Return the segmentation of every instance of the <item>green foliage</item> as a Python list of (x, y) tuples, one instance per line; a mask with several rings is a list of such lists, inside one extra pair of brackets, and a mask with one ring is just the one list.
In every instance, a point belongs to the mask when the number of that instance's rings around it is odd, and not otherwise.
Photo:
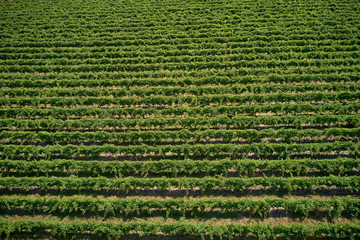
[(16, 187), (25, 190), (31, 187), (38, 187), (46, 191), (49, 188), (62, 187), (74, 190), (79, 189), (97, 190), (102, 188), (111, 189), (117, 189), (126, 191), (139, 188), (152, 188), (156, 187), (162, 189), (167, 189), (171, 187), (179, 189), (187, 189), (191, 190), (195, 187), (199, 187), (204, 192), (214, 189), (227, 189), (236, 192), (253, 187), (259, 186), (264, 187), (268, 187), (285, 191), (313, 189), (318, 188), (329, 187), (346, 188), (355, 191), (359, 190), (360, 176), (342, 177), (333, 175), (325, 177), (292, 177), (288, 178), (278, 177), (262, 178), (264, 177), (244, 178), (239, 177), (227, 178), (220, 177), (214, 178), (210, 177), (198, 178), (189, 178), (185, 177), (177, 178), (135, 178), (131, 177), (123, 178), (112, 178), (110, 179), (102, 177), (94, 178), (90, 177), (86, 178), (70, 177), (24, 177), (20, 178), (12, 177), (4, 177), (0, 179), (0, 186), (9, 189)]
[[(94, 1), (83, 0), (61, 1), (37, 0), (33, 1), (1, 1), (0, 63), (0, 187), (5, 196), (0, 197), (1, 214), (8, 219), (0, 219), (0, 238), (26, 237), (41, 238), (45, 232), (46, 237), (64, 239), (92, 235), (101, 239), (118, 239), (134, 233), (144, 236), (155, 234), (215, 239), (249, 238), (264, 239), (360, 239), (358, 190), (360, 185), (359, 169), (360, 143), (360, 86), (359, 3), (353, 0), (298, 0), (256, 1), (212, 0), (116, 1), (112, 0)], [(196, 218), (207, 212), (219, 212), (225, 215), (230, 212), (247, 214), (251, 217), (266, 218), (277, 208), (285, 209), (299, 224), (255, 224), (251, 225), (187, 222), (185, 218)], [(256, 192), (287, 194), (309, 192), (343, 193), (354, 197), (252, 198), (254, 188)], [(153, 222), (151, 217), (148, 221), (128, 222), (116, 221), (135, 215), (139, 218), (158, 210), (167, 217), (181, 216), (180, 221)], [(45, 215), (93, 215), (94, 219), (75, 221), (68, 217), (66, 221), (38, 221), (28, 215), (40, 213)], [(341, 221), (340, 217), (352, 217), (353, 224), (302, 224), (302, 219), (324, 212), (332, 223)], [(157, 193), (157, 198), (128, 198), (128, 192)], [(168, 196), (183, 191), (192, 196), (192, 189), (203, 198), (172, 198)], [(7, 212), (16, 213), (20, 209), (24, 212), (24, 219), (10, 221)], [(116, 196), (117, 191), (125, 198), (97, 198), (99, 194)], [(29, 196), (33, 191), (41, 191), (41, 195)], [(212, 197), (213, 191), (222, 196)], [(119, 219), (105, 221), (112, 216)], [(250, 197), (243, 197), (244, 190)], [(60, 196), (44, 196), (53, 193)]]
[(37, 236), (47, 230), (54, 237), (73, 237), (80, 233), (87, 232), (94, 235), (112, 237), (118, 239), (122, 236), (134, 232), (141, 232), (141, 236), (159, 233), (170, 235), (184, 235), (191, 234), (197, 236), (213, 235), (218, 237), (227, 236), (242, 236), (247, 237), (254, 236), (260, 239), (268, 239), (280, 236), (297, 238), (320, 237), (337, 237), (339, 236), (356, 239), (360, 233), (360, 227), (357, 223), (349, 224), (334, 224), (326, 223), (315, 225), (295, 224), (277, 225), (273, 226), (264, 224), (241, 225), (237, 224), (221, 225), (213, 225), (209, 223), (198, 223), (198, 224), (183, 222), (168, 223), (158, 222), (94, 222), (90, 221), (86, 222), (78, 221), (74, 221), (70, 223), (66, 222), (53, 222), (38, 220), (34, 221), (28, 220), (23, 220), (11, 221), (4, 219), (0, 219), (0, 236), (9, 235), (13, 233), (30, 232), (32, 235)]
[(335, 159), (314, 160), (312, 159), (289, 159), (272, 161), (264, 160), (232, 159), (215, 160), (211, 161), (207, 160), (196, 160), (186, 159), (182, 160), (164, 159), (157, 161), (100, 161), (90, 160), (86, 161), (61, 159), (30, 161), (22, 160), (0, 160), (0, 169), (3, 173), (2, 176), (6, 176), (15, 172), (20, 173), (24, 175), (36, 173), (37, 175), (62, 173), (67, 172), (73, 175), (82, 174), (89, 176), (126, 176), (138, 174), (144, 177), (149, 174), (172, 174), (174, 178), (179, 174), (188, 176), (199, 174), (205, 174), (218, 176), (227, 174), (229, 169), (235, 169), (240, 175), (251, 176), (255, 173), (255, 169), (284, 176), (285, 172), (291, 174), (298, 176), (308, 174), (310, 170), (314, 173), (327, 174), (325, 175), (336, 174), (342, 175), (346, 172), (350, 172), (354, 169), (360, 169), (360, 163), (359, 159), (341, 158)]
[(2, 196), (0, 199), (0, 206), (4, 209), (15, 209), (21, 207), (26, 211), (33, 212), (37, 210), (50, 213), (59, 213), (68, 214), (74, 212), (85, 214), (91, 212), (98, 216), (103, 216), (103, 217), (120, 215), (125, 216), (132, 214), (142, 215), (141, 210), (146, 210), (146, 214), (156, 210), (166, 210), (166, 218), (177, 213), (184, 213), (191, 210), (191, 216), (196, 217), (199, 213), (210, 212), (218, 209), (222, 212), (247, 212), (258, 217), (266, 217), (271, 209), (276, 208), (283, 208), (287, 213), (291, 213), (298, 217), (307, 217), (312, 213), (319, 211), (326, 211), (331, 218), (338, 218), (344, 213), (349, 214), (354, 218), (359, 218), (360, 206), (360, 200), (356, 198), (345, 197), (341, 198), (323, 199), (295, 199), (295, 200), (280, 198), (266, 198), (259, 200), (230, 198), (225, 200), (217, 198), (199, 199), (192, 200), (182, 199), (155, 199), (119, 198), (111, 200), (96, 198), (79, 196), (63, 197), (40, 197), (30, 198), (23, 196)]

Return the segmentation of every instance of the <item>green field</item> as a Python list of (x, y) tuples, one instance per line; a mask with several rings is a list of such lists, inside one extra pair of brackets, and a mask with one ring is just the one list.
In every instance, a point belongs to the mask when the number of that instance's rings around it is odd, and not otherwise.
[(7, 0), (0, 2), (0, 239), (246, 239), (360, 239), (360, 1), (356, 0), (136, 0)]

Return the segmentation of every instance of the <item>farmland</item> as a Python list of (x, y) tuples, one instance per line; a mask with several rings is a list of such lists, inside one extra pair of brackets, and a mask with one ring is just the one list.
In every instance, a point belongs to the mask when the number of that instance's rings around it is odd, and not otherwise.
[(0, 1), (0, 239), (19, 239), (278, 239), (360, 239), (360, 2), (353, 0), (257, 0), (253, 1), (217, 0), (102, 0), (32, 0)]

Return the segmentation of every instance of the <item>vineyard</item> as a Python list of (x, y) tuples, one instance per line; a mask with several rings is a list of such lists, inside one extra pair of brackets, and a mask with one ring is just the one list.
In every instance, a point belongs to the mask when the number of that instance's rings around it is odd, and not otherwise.
[(356, 0), (240, 0), (63, 0), (7, 0), (0, 3), (0, 239), (205, 239), (360, 239), (360, 2)]

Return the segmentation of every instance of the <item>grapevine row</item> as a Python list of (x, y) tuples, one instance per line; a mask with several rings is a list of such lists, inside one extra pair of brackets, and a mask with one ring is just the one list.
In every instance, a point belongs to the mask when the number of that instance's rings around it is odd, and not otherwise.
[[(185, 49), (201, 48), (201, 44), (210, 44), (217, 48), (226, 47), (239, 48), (262, 47), (298, 46), (311, 45), (319, 45), (325, 40), (340, 44), (341, 43), (352, 45), (360, 42), (355, 34), (350, 38), (341, 34), (303, 35), (293, 35), (295, 39), (288, 38), (284, 36), (279, 35), (272, 37), (256, 35), (251, 37), (247, 36), (223, 37), (209, 37), (193, 38), (171, 39), (166, 38), (156, 39), (148, 39), (123, 40), (112, 37), (106, 37), (95, 39), (91, 41), (87, 38), (74, 38), (70, 41), (62, 38), (47, 39), (47, 41), (31, 40), (4, 41), (0, 44), (0, 48), (19, 47), (30, 47), (34, 48), (45, 47), (53, 48), (62, 47), (119, 47), (134, 46), (132, 47), (150, 46), (156, 48), (162, 45), (167, 45), (179, 48), (185, 45)], [(211, 23), (206, 26), (199, 25), (194, 27), (201, 27), (212, 28)], [(223, 43), (227, 43), (225, 47)]]
[(165, 157), (169, 155), (186, 158), (190, 156), (217, 157), (221, 157), (229, 155), (239, 157), (237, 156), (245, 157), (252, 154), (260, 158), (275, 156), (278, 158), (285, 158), (294, 154), (303, 154), (310, 153), (311, 155), (318, 154), (327, 154), (336, 152), (338, 154), (344, 151), (347, 151), (356, 156), (360, 156), (360, 142), (336, 142), (326, 143), (307, 143), (297, 144), (293, 143), (289, 144), (281, 143), (266, 143), (238, 144), (202, 144), (162, 145), (154, 146), (144, 145), (138, 145), (120, 146), (112, 144), (96, 145), (87, 146), (82, 144), (80, 145), (48, 145), (44, 146), (26, 145), (0, 145), (0, 158), (4, 159), (15, 158), (22, 156), (27, 159), (34, 157), (38, 157), (43, 156), (47, 159), (57, 156), (76, 157), (90, 157), (95, 158), (109, 154), (114, 155), (139, 157), (148, 156), (156, 156)]
[(212, 142), (212, 139), (221, 140), (229, 143), (240, 140), (250, 142), (259, 141), (265, 139), (269, 139), (273, 141), (278, 140), (287, 142), (296, 141), (303, 141), (305, 137), (307, 142), (309, 137), (312, 141), (328, 139), (358, 139), (360, 136), (360, 128), (327, 128), (323, 130), (312, 129), (299, 130), (298, 129), (265, 129), (258, 131), (254, 129), (240, 130), (210, 129), (202, 131), (197, 130), (193, 131), (185, 129), (177, 131), (143, 131), (121, 132), (116, 132), (98, 131), (94, 132), (64, 131), (50, 132), (42, 131), (38, 132), (22, 131), (0, 131), (0, 143), (11, 143), (16, 142), (27, 143), (66, 144), (80, 142), (106, 143), (127, 144), (132, 144), (151, 143), (155, 144), (162, 143), (191, 143)]
[(355, 52), (322, 53), (318, 52), (314, 54), (273, 54), (269, 55), (265, 54), (262, 55), (258, 54), (252, 54), (246, 55), (242, 54), (220, 55), (222, 56), (216, 55), (198, 56), (194, 55), (190, 56), (178, 56), (164, 57), (160, 56), (156, 57), (138, 57), (104, 58), (106, 57), (98, 58), (66, 59), (65, 58), (55, 59), (27, 59), (5, 60), (0, 60), (0, 66), (12, 66), (16, 65), (21, 66), (33, 66), (56, 65), (61, 65), (72, 66), (84, 64), (127, 64), (148, 64), (171, 63), (186, 63), (209, 62), (225, 62), (229, 63), (243, 61), (253, 62), (265, 60), (268, 61), (294, 61), (312, 59), (320, 60), (345, 59), (356, 59), (359, 54)]
[[(252, 24), (255, 25), (256, 21), (250, 23), (245, 27), (235, 27), (230, 23), (235, 24), (240, 23), (239, 20), (230, 21), (225, 24), (222, 21), (223, 27), (221, 32), (223, 33), (221, 37), (214, 33), (209, 32), (206, 34), (194, 30), (186, 32), (178, 31), (166, 32), (172, 38), (164, 38), (164, 29), (161, 22), (153, 22), (157, 25), (156, 28), (146, 27), (131, 27), (137, 32), (129, 31), (128, 26), (122, 27), (110, 23), (104, 24), (96, 24), (100, 27), (96, 28), (96, 33), (108, 33), (101, 37), (97, 36), (94, 40), (99, 41), (107, 40), (107, 42), (116, 40), (116, 42), (120, 41), (124, 42), (123, 46), (129, 46), (128, 42), (137, 42), (141, 45), (150, 45), (167, 44), (172, 45), (189, 43), (193, 44), (200, 43), (200, 39), (207, 43), (210, 42), (220, 43), (225, 42), (237, 43), (258, 42), (286, 41), (290, 42), (298, 40), (344, 40), (342, 41), (350, 40), (343, 35), (349, 36), (352, 32), (347, 29), (329, 29), (326, 34), (318, 32), (314, 30), (299, 28), (301, 29), (287, 28), (286, 30), (288, 34), (286, 36), (281, 34), (278, 30), (271, 30), (255, 31), (248, 25)], [(59, 42), (67, 40), (70, 36), (74, 39), (87, 39), (79, 37), (77, 29), (67, 29), (67, 38), (64, 38), (48, 31), (39, 32), (37, 28), (35, 33), (31, 29), (27, 29), (16, 37), (27, 37), (27, 41), (33, 41), (35, 37), (31, 37), (31, 34), (37, 34), (37, 42), (43, 43), (39, 38), (50, 38), (54, 41)], [(192, 23), (186, 22), (186, 28), (192, 27), (197, 28), (202, 26), (199, 22)], [(213, 30), (216, 25), (210, 24), (219, 20), (213, 19), (208, 22), (206, 26)], [(232, 33), (236, 29), (238, 36), (234, 37)], [(60, 29), (55, 26), (51, 31), (57, 31)], [(175, 26), (184, 25), (182, 21)], [(119, 35), (120, 32), (126, 35)], [(356, 38), (356, 34), (351, 36)], [(4, 30), (4, 35), (7, 34)], [(12, 36), (9, 33), (8, 37)], [(343, 23), (341, 26), (344, 27)], [(80, 27), (81, 25), (76, 26)]]
[(0, 199), (0, 208), (5, 209), (12, 209), (21, 208), (26, 211), (34, 212), (40, 210), (46, 213), (58, 213), (69, 214), (75, 212), (85, 214), (90, 212), (98, 216), (115, 216), (119, 214), (125, 216), (132, 214), (142, 215), (144, 212), (150, 215), (153, 211), (165, 209), (167, 217), (181, 212), (184, 217), (187, 211), (191, 211), (191, 216), (196, 216), (201, 213), (217, 210), (223, 212), (247, 212), (259, 217), (267, 217), (270, 210), (276, 208), (283, 208), (287, 213), (291, 213), (298, 217), (307, 217), (312, 213), (319, 211), (324, 211), (332, 218), (338, 218), (345, 212), (354, 218), (360, 218), (360, 200), (353, 198), (313, 199), (296, 199), (294, 200), (282, 198), (265, 198), (260, 200), (246, 199), (226, 199), (226, 200), (215, 198), (189, 200), (185, 199), (153, 199), (119, 198), (111, 200), (105, 199), (79, 196), (65, 197), (39, 197), (31, 198), (24, 196), (2, 196)]
[(219, 105), (232, 104), (257, 103), (282, 102), (293, 102), (301, 103), (313, 101), (319, 102), (324, 101), (352, 101), (360, 99), (360, 91), (353, 92), (347, 91), (328, 93), (324, 92), (317, 92), (297, 94), (288, 94), (284, 93), (274, 94), (257, 94), (235, 95), (206, 95), (194, 96), (190, 95), (184, 96), (152, 96), (140, 98), (134, 97), (115, 98), (107, 97), (71, 97), (67, 98), (59, 97), (36, 97), (28, 98), (24, 97), (20, 98), (0, 98), (0, 106), (8, 106), (17, 105), (18, 107), (29, 106), (48, 105), (60, 107), (83, 106), (89, 105), (106, 106), (110, 105), (125, 106), (139, 106), (143, 105), (152, 106), (171, 106), (176, 105), (203, 106), (207, 106), (211, 104)]
[(0, 59), (30, 59), (37, 58), (50, 59), (62, 56), (68, 59), (76, 58), (80, 58), (80, 59), (89, 57), (98, 58), (106, 57), (110, 58), (133, 57), (150, 57), (163, 56), (165, 57), (176, 56), (212, 55), (233, 54), (265, 54), (263, 53), (280, 54), (291, 53), (296, 55), (299, 54), (305, 54), (309, 56), (312, 54), (322, 53), (322, 54), (342, 52), (355, 52), (359, 50), (359, 46), (354, 42), (348, 42), (340, 41), (337, 43), (333, 43), (329, 45), (321, 45), (316, 46), (312, 45), (280, 47), (261, 47), (223, 48), (223, 46), (219, 46), (219, 48), (214, 48), (205, 44), (202, 49), (184, 49), (182, 50), (176, 49), (176, 46), (170, 46), (163, 45), (156, 49), (147, 46), (134, 48), (135, 47), (101, 47), (75, 48), (71, 49), (66, 47), (59, 47), (55, 49), (43, 48), (32, 48), (22, 47), (24, 48), (5, 47), (0, 49)]
[(285, 104), (281, 103), (275, 104), (249, 105), (227, 106), (215, 106), (187, 107), (181, 106), (164, 108), (164, 109), (152, 107), (146, 108), (137, 108), (133, 107), (121, 108), (117, 107), (105, 108), (101, 108), (85, 106), (70, 108), (53, 107), (44, 109), (27, 107), (19, 108), (0, 108), (0, 118), (28, 118), (32, 119), (39, 118), (76, 119), (83, 117), (110, 118), (114, 119), (121, 118), (137, 118), (172, 117), (184, 116), (191, 117), (198, 117), (202, 116), (211, 117), (218, 117), (222, 115), (232, 116), (266, 114), (284, 115), (289, 114), (295, 115), (318, 114), (356, 114), (360, 113), (360, 104), (352, 102), (345, 103), (326, 103), (318, 105), (309, 103), (297, 104)]
[(321, 84), (317, 85), (311, 84), (297, 85), (270, 85), (266, 84), (244, 85), (235, 84), (230, 86), (206, 86), (190, 88), (186, 87), (165, 87), (161, 88), (155, 87), (147, 88), (117, 89), (85, 88), (78, 89), (58, 88), (37, 89), (31, 88), (2, 89), (0, 97), (61, 97), (82, 96), (103, 97), (111, 95), (111, 96), (116, 97), (135, 96), (142, 97), (155, 95), (166, 96), (171, 96), (181, 94), (201, 95), (208, 94), (242, 94), (246, 93), (248, 94), (253, 93), (258, 94), (278, 92), (286, 93), (287, 92), (300, 92), (298, 93), (313, 91), (333, 91), (337, 92), (342, 91), (356, 91), (360, 90), (359, 84), (353, 83), (347, 84), (334, 83), (330, 84)]
[(153, 235), (159, 233), (176, 236), (183, 235), (187, 236), (192, 235), (200, 237), (209, 236), (215, 236), (220, 238), (227, 237), (231, 239), (235, 236), (255, 237), (260, 240), (272, 239), (281, 236), (288, 238), (304, 239), (311, 237), (324, 237), (334, 238), (345, 237), (351, 239), (355, 239), (360, 236), (360, 225), (355, 223), (353, 224), (335, 224), (325, 223), (316, 225), (294, 224), (275, 225), (265, 224), (254, 224), (250, 225), (242, 224), (214, 225), (207, 223), (198, 223), (176, 222), (171, 223), (155, 222), (117, 222), (73, 221), (70, 223), (66, 222), (38, 220), (21, 220), (11, 221), (4, 219), (0, 219), (0, 236), (10, 238), (11, 234), (16, 233), (27, 233), (38, 237), (46, 231), (50, 232), (51, 236), (64, 238), (77, 236), (82, 233), (87, 232), (102, 237), (118, 239), (125, 235), (132, 233), (140, 233), (140, 236), (144, 236)]
[(351, 126), (356, 127), (360, 126), (360, 114), (354, 115), (327, 115), (305, 116), (284, 115), (280, 116), (261, 116), (257, 117), (249, 116), (228, 117), (223, 115), (216, 117), (200, 117), (194, 118), (190, 117), (184, 118), (161, 118), (139, 119), (121, 119), (121, 121), (117, 119), (97, 119), (85, 118), (73, 120), (71, 119), (64, 120), (58, 119), (40, 119), (30, 120), (8, 119), (0, 119), (0, 128), (4, 130), (60, 130), (69, 129), (73, 130), (86, 129), (90, 130), (111, 129), (128, 129), (145, 130), (150, 128), (167, 129), (193, 129), (224, 128), (236, 128), (243, 129), (254, 128), (263, 125), (275, 127), (284, 126), (290, 126), (298, 128), (302, 128), (306, 124), (310, 124), (312, 127), (317, 126)]
[(145, 47), (141, 49), (143, 51), (139, 52), (130, 47), (121, 48), (117, 47), (83, 48), (79, 49), (59, 48), (54, 49), (40, 48), (16, 48), (10, 47), (0, 49), (0, 59), (4, 60), (27, 59), (55, 59), (64, 58), (68, 59), (107, 58), (155, 57), (194, 56), (213, 56), (229, 54), (242, 54), (243, 57), (252, 59), (256, 56), (261, 58), (265, 56), (257, 55), (258, 54), (270, 53), (285, 58), (285, 59), (291, 56), (298, 58), (301, 56), (305, 56), (306, 58), (319, 57), (324, 57), (329, 58), (332, 56), (342, 56), (342, 54), (355, 54), (360, 48), (356, 45), (334, 45), (328, 46), (321, 46), (315, 47), (311, 45), (305, 46), (288, 46), (287, 48), (275, 47), (264, 47), (236, 48), (218, 49), (208, 48), (184, 50), (167, 49), (165, 52), (162, 48), (156, 49)]
[[(0, 80), (0, 87), (7, 87), (14, 88), (25, 87), (32, 88), (36, 87), (40, 88), (67, 87), (111, 87), (115, 86), (122, 87), (137, 87), (148, 86), (152, 87), (159, 86), (165, 87), (182, 86), (201, 86), (215, 84), (213, 85), (246, 84), (255, 84), (274, 83), (278, 84), (291, 83), (304, 84), (314, 82), (324, 82), (331, 83), (346, 82), (351, 83), (359, 81), (358, 75), (350, 72), (355, 72), (360, 69), (360, 68), (344, 68), (345, 73), (336, 75), (328, 73), (318, 73), (310, 75), (304, 75), (294, 74), (294, 72), (304, 72), (304, 68), (294, 69), (290, 69), (293, 73), (289, 75), (279, 75), (286, 70), (278, 71), (271, 74), (269, 69), (259, 70), (251, 70), (253, 72), (257, 74), (272, 75), (267, 77), (247, 76), (250, 70), (245, 69), (241, 70), (230, 70), (225, 73), (230, 76), (206, 76), (211, 74), (205, 71), (187, 73), (184, 71), (162, 72), (141, 72), (130, 75), (129, 73), (96, 73), (62, 74), (48, 74), (44, 75), (24, 74), (1, 74), (0, 78), (6, 80)], [(334, 67), (323, 69), (327, 72), (339, 70)], [(311, 71), (315, 71), (314, 67)], [(348, 71), (351, 73), (346, 73)]]
[(243, 68), (256, 68), (260, 67), (269, 68), (309, 67), (334, 66), (347, 66), (360, 65), (360, 61), (356, 58), (347, 58), (345, 59), (336, 59), (296, 60), (274, 61), (276, 60), (269, 61), (265, 60), (245, 61), (245, 60), (233, 62), (230, 61), (226, 62), (218, 62), (214, 61), (208, 62), (182, 63), (145, 64), (92, 64), (70, 65), (0, 65), (0, 72), (9, 73), (9, 72), (26, 73), (30, 73), (39, 72), (43, 73), (62, 72), (68, 72), (72, 73), (77, 72), (96, 72), (107, 71), (111, 72), (116, 71), (124, 72), (128, 71), (132, 72), (143, 71), (156, 71), (167, 70), (171, 71), (178, 70), (185, 70), (189, 71), (193, 70), (214, 69)]
[(334, 187), (339, 188), (345, 188), (357, 192), (359, 191), (360, 181), (360, 176), (345, 177), (331, 176), (322, 177), (291, 177), (287, 178), (281, 177), (261, 177), (247, 178), (239, 177), (227, 178), (219, 177), (215, 178), (211, 177), (197, 178), (180, 177), (176, 178), (136, 178), (130, 177), (122, 178), (88, 177), (84, 178), (72, 177), (6, 177), (0, 178), (0, 187), (8, 189), (19, 188), (27, 191), (31, 187), (37, 187), (45, 191), (54, 188), (61, 190), (84, 190), (115, 189), (127, 192), (131, 190), (142, 189), (151, 189), (156, 188), (162, 191), (173, 189), (178, 189), (193, 190), (197, 188), (203, 193), (213, 190), (220, 189), (229, 190), (232, 192), (240, 192), (255, 187), (259, 187), (276, 189), (281, 191), (290, 192), (294, 190), (311, 190)]
[(182, 160), (171, 160), (163, 159), (160, 161), (97, 161), (90, 160), (86, 161), (61, 159), (29, 161), (23, 160), (0, 160), (0, 169), (2, 172), (2, 176), (6, 176), (16, 173), (20, 173), (24, 175), (32, 175), (30, 174), (40, 175), (58, 173), (84, 174), (87, 176), (115, 176), (119, 177), (133, 175), (138, 175), (145, 177), (149, 174), (170, 174), (174, 177), (181, 175), (189, 176), (199, 174), (228, 176), (230, 170), (235, 170), (239, 176), (254, 176), (256, 171), (260, 170), (266, 173), (279, 174), (282, 176), (289, 174), (297, 176), (311, 173), (332, 174), (337, 174), (341, 175), (348, 172), (360, 169), (360, 163), (359, 159), (342, 158), (333, 159), (317, 160), (307, 158), (303, 159), (292, 159), (271, 161), (263, 160), (253, 160), (241, 159), (233, 160), (229, 159), (217, 160), (200, 160), (200, 161), (188, 159)]

